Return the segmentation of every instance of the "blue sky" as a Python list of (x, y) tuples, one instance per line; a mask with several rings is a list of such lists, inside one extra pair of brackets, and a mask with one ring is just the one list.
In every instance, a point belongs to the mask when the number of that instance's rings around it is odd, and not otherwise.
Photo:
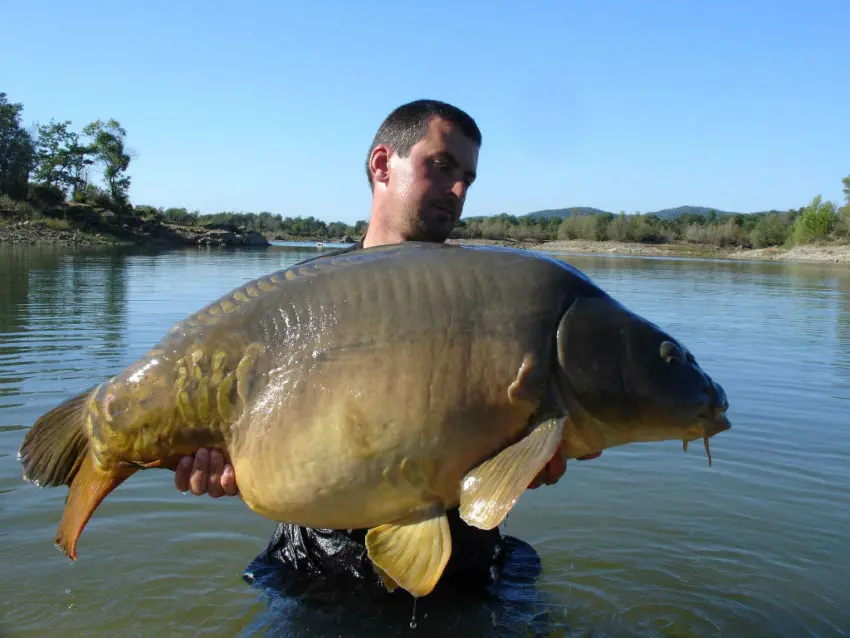
[(370, 200), (363, 164), (369, 142), (383, 117), (398, 104), (421, 97), (444, 99), (469, 111), (484, 130), (478, 181), (470, 192), (464, 215), (511, 213), (578, 205), (633, 212), (690, 204), (743, 212), (804, 206), (815, 194), (841, 201), (841, 178), (850, 174), (850, 2), (846, 0), (770, 1), (596, 0), (517, 3), (432, 1), (427, 3), (145, 1), (123, 3), (43, 0), (5, 5), (0, 85), (11, 101), (24, 103), (24, 124), (69, 118), (77, 128), (97, 118), (119, 120), (128, 132), (128, 145), (138, 154), (131, 164), (131, 201), (211, 212), (223, 210), (262, 211), (351, 222), (368, 217)]

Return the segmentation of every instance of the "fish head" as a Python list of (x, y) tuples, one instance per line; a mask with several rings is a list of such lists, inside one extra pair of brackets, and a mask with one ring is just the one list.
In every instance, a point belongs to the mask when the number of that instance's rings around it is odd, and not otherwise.
[(606, 295), (577, 298), (561, 318), (557, 333), (557, 359), (556, 385), (558, 397), (574, 422), (595, 426), (604, 437), (606, 447), (634, 442), (673, 440), (690, 441), (704, 438), (708, 454), (708, 438), (729, 429), (731, 424), (726, 414), (729, 406), (725, 390), (703, 370), (691, 352), (680, 342), (654, 324), (627, 309)]

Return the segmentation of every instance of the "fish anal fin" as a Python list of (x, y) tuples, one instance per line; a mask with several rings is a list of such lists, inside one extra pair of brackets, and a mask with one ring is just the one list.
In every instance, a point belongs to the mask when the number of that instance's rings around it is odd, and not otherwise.
[(398, 588), (398, 584), (388, 575), (383, 570), (373, 563), (373, 567), (377, 574), (381, 582), (387, 591), (391, 593)]
[(78, 539), (93, 513), (106, 496), (137, 471), (130, 468), (123, 468), (119, 474), (104, 472), (96, 466), (93, 455), (90, 451), (83, 459), (71, 484), (62, 517), (56, 533), (55, 544), (65, 555), (73, 561), (77, 559), (76, 548)]
[(435, 506), (424, 512), (417, 513), (392, 523), (380, 525), (369, 530), (366, 535), (366, 545), (369, 557), (376, 567), (384, 585), (395, 583), (415, 597), (422, 597), (431, 593), (442, 575), (451, 553), (452, 546), (448, 520), (444, 508)]
[(477, 466), (464, 477), (461, 485), (460, 516), (468, 524), (481, 529), (493, 529), (501, 523), (536, 476), (553, 457), (562, 439), (564, 418), (549, 418), (535, 424), (526, 436)]

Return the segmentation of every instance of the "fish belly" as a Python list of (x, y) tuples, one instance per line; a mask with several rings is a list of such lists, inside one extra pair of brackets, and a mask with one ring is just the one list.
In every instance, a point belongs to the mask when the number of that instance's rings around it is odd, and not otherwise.
[(461, 479), (469, 469), (520, 435), (549, 388), (556, 328), (577, 278), (558, 265), (516, 253), (481, 252), (435, 245), (391, 248), (315, 262), (287, 273), (279, 291), (259, 296), (249, 312), (238, 318), (263, 345), (262, 366), (254, 369), (244, 387), (250, 387), (250, 401), (229, 435), (228, 448), (243, 499), (251, 508), (269, 518), (317, 527), (358, 528), (384, 523), (436, 502), (446, 507), (457, 505)]
[[(388, 522), (437, 503), (447, 509), (457, 505), (462, 477), (476, 464), (522, 434), (536, 404), (510, 400), (507, 390), (523, 359), (506, 351), (486, 358), (491, 364), (476, 371), (462, 352), (444, 352), (434, 360), (421, 357), (425, 343), (393, 348), (381, 348), (371, 354), (327, 363), (299, 376), (294, 384), (281, 384), (286, 390), (269, 391), (248, 416), (250, 423), (233, 446), (232, 456), (243, 500), (255, 511), (271, 519), (324, 528), (364, 528)], [(502, 369), (506, 372), (500, 380), (494, 369)], [(485, 368), (493, 378), (485, 382)], [(491, 343), (483, 349), (496, 350)]]

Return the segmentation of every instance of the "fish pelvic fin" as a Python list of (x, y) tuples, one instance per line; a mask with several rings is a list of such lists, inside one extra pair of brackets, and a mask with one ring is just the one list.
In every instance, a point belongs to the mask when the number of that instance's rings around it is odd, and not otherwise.
[(123, 467), (120, 474), (108, 473), (98, 468), (93, 454), (89, 451), (83, 459), (71, 484), (61, 521), (58, 527), (54, 543), (63, 554), (73, 561), (77, 559), (76, 548), (78, 539), (93, 513), (106, 496), (134, 473), (136, 469)]
[(442, 575), (451, 554), (452, 546), (448, 520), (442, 507), (435, 506), (424, 512), (418, 512), (395, 522), (374, 527), (367, 532), (365, 541), (369, 557), (388, 590), (392, 591), (394, 583), (417, 598), (428, 595), (434, 588)]
[(564, 418), (550, 418), (537, 422), (526, 436), (477, 466), (466, 475), (461, 484), (460, 507), (459, 512), (461, 517), (467, 524), (486, 530), (493, 529), (501, 523), (536, 476), (554, 456), (562, 439)]
[(67, 400), (39, 418), (26, 433), (18, 453), (18, 458), (23, 466), (23, 478), (41, 487), (71, 486), (89, 450), (89, 441), (83, 420), (86, 407), (86, 402), (94, 388), (90, 389)]

